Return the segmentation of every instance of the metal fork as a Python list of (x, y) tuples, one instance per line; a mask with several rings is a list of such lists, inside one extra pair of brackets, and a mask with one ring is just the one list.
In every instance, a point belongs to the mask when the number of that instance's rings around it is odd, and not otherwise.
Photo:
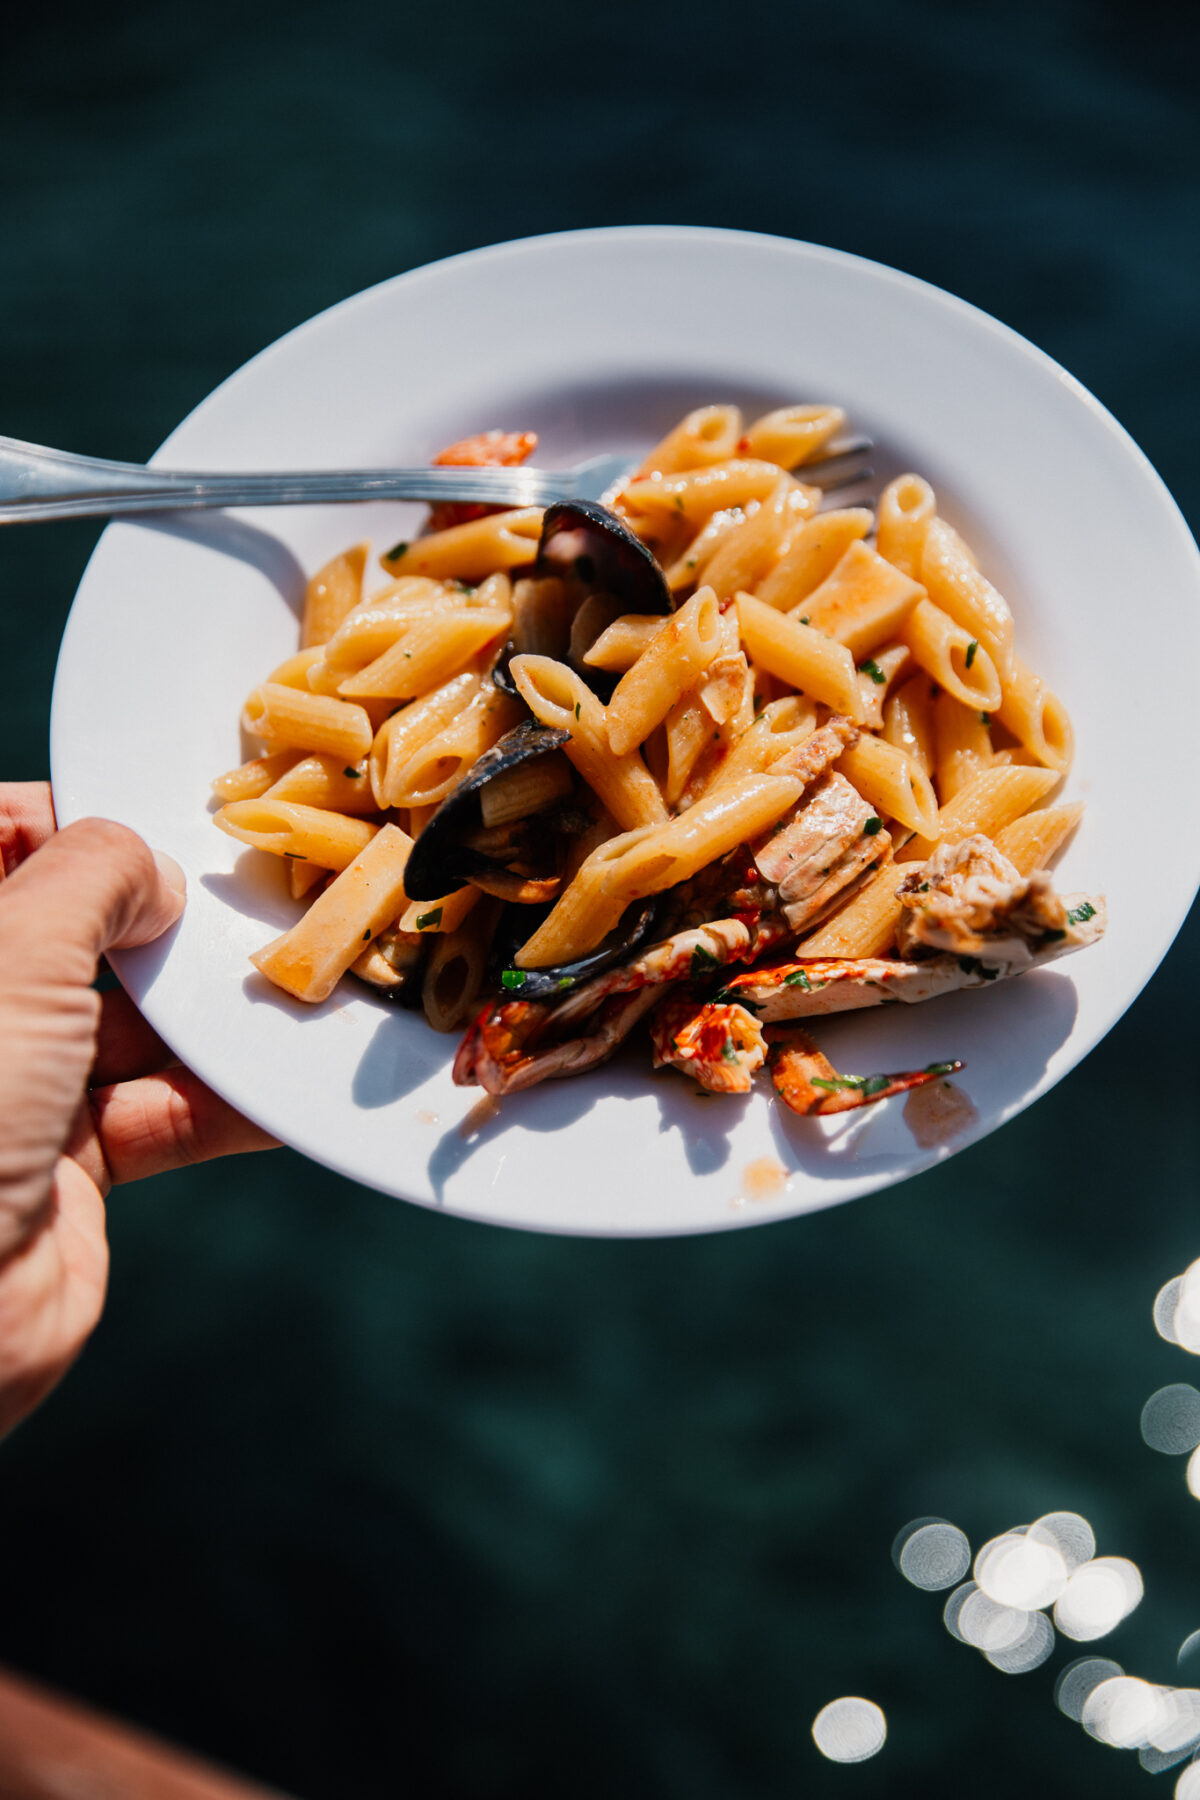
[[(0, 524), (166, 510), (386, 500), (479, 502), (513, 507), (540, 506), (571, 499), (597, 500), (638, 465), (632, 454), (602, 455), (565, 470), (444, 466), (371, 470), (258, 473), (179, 472), (84, 457), (0, 436)], [(869, 438), (857, 436), (829, 444), (820, 460), (800, 466), (802, 480), (832, 492), (870, 475), (862, 460), (873, 446)]]

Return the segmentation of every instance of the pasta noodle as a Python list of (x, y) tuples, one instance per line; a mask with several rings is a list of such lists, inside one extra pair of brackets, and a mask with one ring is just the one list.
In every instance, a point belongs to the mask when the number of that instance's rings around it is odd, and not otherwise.
[[(764, 1040), (754, 1010), (766, 1004), (765, 1023), (879, 1000), (879, 959), (926, 984), (920, 996), (1019, 969), (1099, 935), (1102, 901), (1066, 908), (1044, 871), (1080, 820), (1078, 803), (1048, 804), (1074, 753), (1070, 717), (1042, 677), (1015, 654), (1013, 614), (917, 473), (890, 481), (877, 506), (827, 508), (802, 473), (845, 423), (836, 405), (781, 406), (745, 424), (734, 405), (700, 406), (665, 434), (605, 508), (559, 506), (543, 539), (543, 511), (439, 504), (426, 531), (378, 558), (388, 581), (372, 587), (363, 543), (334, 556), (307, 582), (300, 646), (249, 693), (241, 723), (264, 748), (213, 780), (216, 826), (238, 842), (276, 857), (301, 916), (252, 959), (260, 974), (301, 1002), (319, 1004), (348, 972), (387, 996), (418, 996), (428, 1022), (443, 1033), (466, 1027), (454, 1077), (503, 1093), (593, 1064), (646, 1014), (657, 1060), (683, 1069), (711, 1091), (743, 1091), (769, 1048), (777, 1090), (796, 1111), (837, 1110), (930, 1077), (827, 1078), (824, 1057)], [(453, 445), (437, 459), (448, 465), (519, 464), (537, 443), (534, 434), (492, 430)]]

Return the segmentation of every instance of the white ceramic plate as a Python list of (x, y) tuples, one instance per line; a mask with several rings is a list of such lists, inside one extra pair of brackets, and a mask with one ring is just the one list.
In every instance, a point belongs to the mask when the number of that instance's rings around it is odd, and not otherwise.
[[(1167, 491), (1126, 433), (1067, 373), (1006, 328), (937, 289), (846, 254), (765, 237), (696, 229), (638, 228), (569, 234), (498, 246), (416, 271), (338, 305), (275, 344), (208, 397), (160, 450), (163, 466), (255, 469), (420, 462), (450, 439), (491, 425), (538, 430), (546, 464), (647, 445), (686, 408), (717, 399), (764, 407), (799, 399), (834, 399), (881, 444), (881, 476), (909, 466), (926, 475), (1016, 612), (1019, 648), (1063, 695), (1075, 719), (1079, 756), (1066, 793), (1087, 799), (1087, 816), (1061, 867), (1064, 887), (1107, 891), (1111, 923), (1104, 943), (1052, 969), (994, 989), (822, 1023), (818, 1034), (837, 1066), (865, 1073), (959, 1056), (978, 1121), (953, 1142), (957, 1149), (1016, 1114), (1072, 1069), (1130, 1004), (1170, 944), (1198, 882), (1198, 840), (1189, 831), (1200, 557)], [(419, 509), (376, 505), (244, 512), (110, 526), (85, 573), (64, 638), (54, 697), (51, 764), (59, 816), (114, 815), (175, 856), (190, 877), (188, 912), (166, 942), (118, 959), (120, 975), (162, 1037), (214, 1088), (294, 1147), (348, 1176), (399, 1196), (490, 1222), (567, 1232), (660, 1234), (721, 1228), (826, 1207), (907, 1177), (951, 1150), (917, 1145), (898, 1100), (825, 1122), (787, 1116), (766, 1086), (747, 1099), (699, 1098), (692, 1083), (630, 1054), (584, 1078), (547, 1084), (490, 1110), (449, 1080), (454, 1042), (346, 985), (327, 1005), (308, 1009), (265, 987), (246, 959), (298, 913), (270, 868), (213, 829), (207, 804), (209, 778), (240, 759), (237, 719), (245, 691), (294, 647), (303, 577), (341, 546), (369, 535), (379, 549), (412, 531)]]

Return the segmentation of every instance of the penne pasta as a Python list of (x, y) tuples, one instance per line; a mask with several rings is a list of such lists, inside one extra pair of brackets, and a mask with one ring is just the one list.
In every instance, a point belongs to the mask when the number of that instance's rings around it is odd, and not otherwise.
[(347, 615), (361, 600), (366, 559), (369, 545), (361, 543), (329, 560), (310, 580), (306, 587), (301, 636), (301, 649), (326, 644)]
[[(600, 1062), (644, 1016), (656, 1056), (716, 1092), (745, 1091), (768, 1046), (778, 1094), (798, 1112), (832, 1112), (926, 1082), (932, 1071), (863, 1080), (837, 1076), (820, 1051), (788, 1052), (774, 1027), (792, 1018), (984, 984), (1095, 940), (1104, 927), (1104, 900), (1055, 895), (1045, 869), (1080, 819), (1078, 803), (1046, 804), (1074, 751), (1066, 708), (1014, 650), (1012, 613), (917, 473), (899, 475), (869, 507), (824, 510), (802, 472), (845, 424), (840, 407), (785, 404), (744, 424), (735, 405), (699, 406), (661, 439), (605, 511), (579, 502), (557, 512), (543, 543), (543, 511), (439, 503), (424, 534), (383, 554), (389, 584), (364, 596), (365, 543), (332, 558), (307, 582), (301, 642), (248, 697), (241, 721), (265, 750), (213, 781), (218, 829), (280, 860), (303, 917), (251, 960), (267, 979), (308, 1004), (326, 999), (346, 971), (388, 996), (419, 994), (428, 1024), (442, 1032), (465, 1027), (453, 1079), (501, 1094)], [(534, 433), (497, 428), (453, 444), (436, 459), (446, 465), (519, 464), (537, 445)]]
[(983, 645), (947, 614), (928, 600), (920, 600), (910, 611), (898, 634), (910, 649), (917, 663), (942, 687), (965, 706), (991, 713), (999, 707), (1001, 698), (1000, 682), (995, 666)]
[(1069, 717), (1062, 703), (1024, 663), (1014, 657), (1012, 675), (1003, 687), (998, 714), (1001, 723), (1043, 764), (1063, 774), (1070, 768), (1074, 752), (1074, 736)]
[(395, 825), (384, 825), (320, 895), (292, 929), (252, 956), (251, 961), (272, 983), (308, 1003), (318, 1003), (330, 996), (339, 979), (362, 953), (364, 945), (391, 923), (404, 900), (403, 873), (413, 841)]
[(531, 969), (572, 960), (601, 944), (632, 901), (676, 885), (774, 823), (800, 795), (804, 784), (797, 776), (748, 776), (721, 789), (675, 820), (626, 833), (601, 845), (587, 859), (546, 920), (515, 957), (518, 968)]
[(804, 523), (776, 564), (752, 590), (759, 600), (782, 611), (804, 610), (801, 602), (827, 579), (852, 545), (865, 537), (871, 528), (872, 514), (868, 508), (847, 508), (814, 516)]
[(643, 742), (720, 653), (723, 643), (719, 608), (713, 591), (705, 586), (681, 609), (664, 621), (632, 668), (623, 676), (610, 700), (606, 717), (608, 741), (614, 756), (623, 757)]
[(419, 575), (477, 581), (494, 573), (522, 566), (532, 560), (540, 537), (542, 513), (540, 508), (526, 508), (492, 515), (440, 531), (412, 543), (397, 545), (380, 559), (384, 567), (394, 575)]
[(816, 630), (746, 594), (739, 594), (736, 601), (742, 640), (751, 661), (814, 699), (845, 713), (856, 723), (864, 723), (864, 710), (856, 676), (855, 662), (849, 649)]
[(313, 862), (323, 868), (339, 871), (347, 867), (374, 837), (379, 827), (368, 821), (292, 802), (264, 798), (227, 803), (213, 817), (219, 829), (247, 844), (280, 856)]
[(547, 658), (518, 656), (510, 664), (513, 679), (534, 716), (544, 724), (570, 732), (570, 740), (563, 751), (603, 805), (624, 830), (665, 820), (668, 812), (658, 787), (636, 750), (617, 756), (611, 750), (604, 707), (573, 671)]
[(921, 586), (897, 570), (868, 545), (854, 541), (822, 584), (798, 603), (811, 626), (846, 645), (856, 663), (897, 634), (916, 603), (925, 596)]
[(345, 762), (356, 762), (369, 752), (374, 735), (366, 710), (349, 702), (268, 682), (252, 691), (243, 709), (242, 722), (247, 732), (281, 748), (285, 746), (342, 757)]

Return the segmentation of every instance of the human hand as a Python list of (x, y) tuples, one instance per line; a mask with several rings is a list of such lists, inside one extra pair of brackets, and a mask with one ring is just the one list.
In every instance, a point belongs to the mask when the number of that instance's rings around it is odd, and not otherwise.
[(176, 864), (154, 855), (132, 831), (111, 822), (85, 819), (57, 833), (47, 784), (0, 784), (0, 1436), (33, 1408), (69, 1368), (102, 1312), (108, 1269), (104, 1200), (110, 1186), (225, 1154), (269, 1147), (274, 1143), (177, 1063), (122, 990), (99, 993), (91, 986), (105, 951), (147, 943), (168, 929), (184, 910), (184, 880)]

